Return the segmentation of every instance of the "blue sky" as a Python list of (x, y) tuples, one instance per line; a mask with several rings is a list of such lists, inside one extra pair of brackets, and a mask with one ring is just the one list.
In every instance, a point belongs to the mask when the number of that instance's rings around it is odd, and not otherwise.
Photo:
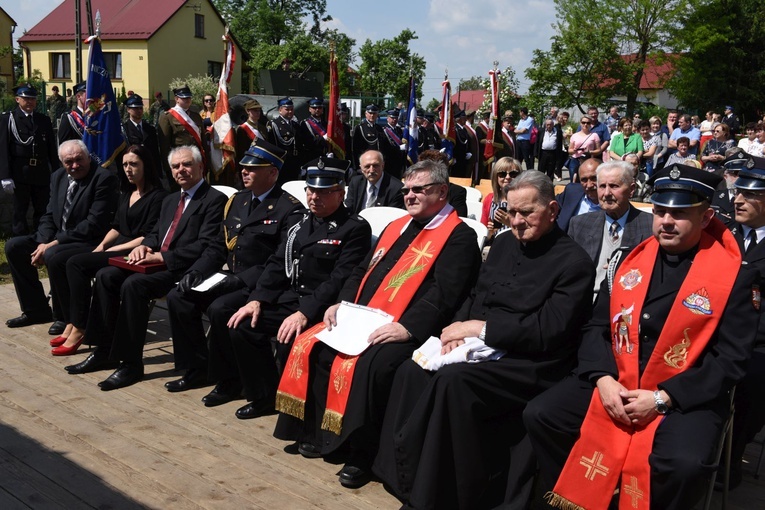
[[(497, 59), (501, 68), (512, 66), (520, 83), (520, 93), (526, 92), (529, 84), (524, 75), (534, 48), (549, 49), (555, 15), (553, 0), (386, 0), (380, 1), (358, 0), (327, 0), (327, 11), (333, 17), (330, 26), (341, 30), (356, 40), (359, 47), (368, 38), (374, 41), (384, 38), (393, 38), (406, 28), (414, 30), (420, 39), (411, 42), (411, 49), (427, 61), (426, 78), (423, 87), (423, 102), (427, 103), (431, 97), (440, 97), (444, 70), (448, 68), (453, 87), (462, 79), (475, 75), (485, 75)], [(3, 8), (19, 25), (14, 36), (18, 37), (38, 22), (63, 0), (24, 0)]]

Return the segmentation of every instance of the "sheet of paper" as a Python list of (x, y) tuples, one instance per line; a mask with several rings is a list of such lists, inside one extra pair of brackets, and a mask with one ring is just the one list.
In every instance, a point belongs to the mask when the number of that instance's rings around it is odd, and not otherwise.
[(367, 340), (371, 333), (381, 326), (392, 322), (394, 317), (380, 310), (350, 303), (343, 301), (337, 312), (337, 325), (330, 331), (326, 329), (317, 334), (317, 338), (331, 347), (344, 354), (353, 355), (361, 354), (369, 345)]
[(224, 273), (216, 273), (208, 278), (198, 285), (192, 288), (191, 290), (202, 293), (207, 291), (215, 285), (225, 279), (227, 275)]

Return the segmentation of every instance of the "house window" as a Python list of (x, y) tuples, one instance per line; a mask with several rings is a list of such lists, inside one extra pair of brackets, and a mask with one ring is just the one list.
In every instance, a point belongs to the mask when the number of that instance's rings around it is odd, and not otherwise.
[(52, 70), (51, 75), (54, 80), (62, 79), (71, 79), (71, 58), (70, 53), (51, 53), (51, 60)]
[(222, 62), (208, 61), (208, 67), (207, 74), (212, 77), (215, 81), (219, 81), (220, 77), (222, 73), (223, 64)]
[(200, 38), (205, 38), (204, 29), (204, 15), (199, 14), (195, 14), (195, 37)]
[(104, 52), (103, 54), (107, 69), (110, 75), (111, 79), (115, 79), (122, 80), (122, 59), (121, 52)]

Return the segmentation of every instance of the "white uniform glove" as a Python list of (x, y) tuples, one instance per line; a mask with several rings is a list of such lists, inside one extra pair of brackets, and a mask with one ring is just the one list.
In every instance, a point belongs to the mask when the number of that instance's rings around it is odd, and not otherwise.
[(406, 151), (407, 149), (407, 145), (406, 143), (402, 143), (399, 147), (401, 151)]
[(8, 194), (13, 194), (13, 193), (15, 189), (15, 185), (13, 179), (3, 179), (0, 183), (1, 184), (2, 184), (3, 191)]
[(467, 160), (471, 159), (472, 158), (472, 154), (471, 152), (467, 152), (465, 158)]

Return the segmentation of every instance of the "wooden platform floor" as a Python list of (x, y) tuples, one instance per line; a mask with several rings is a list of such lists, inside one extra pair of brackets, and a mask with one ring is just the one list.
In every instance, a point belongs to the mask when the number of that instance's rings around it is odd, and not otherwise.
[[(393, 509), (401, 505), (375, 481), (358, 490), (343, 489), (336, 480), (340, 467), (318, 459), (309, 460), (287, 452), (290, 444), (272, 438), (275, 416), (246, 421), (237, 420), (233, 413), (243, 400), (208, 410), (199, 400), (210, 388), (175, 394), (166, 392), (162, 384), (175, 377), (165, 312), (158, 307), (151, 317), (150, 340), (145, 349), (146, 379), (136, 386), (104, 393), (96, 386), (109, 372), (71, 376), (62, 367), (85, 358), (87, 350), (72, 357), (51, 357), (46, 325), (11, 330), (4, 326), (5, 320), (19, 313), (12, 285), (0, 285), (0, 509), (140, 509), (211, 509), (234, 508), (257, 509)], [(731, 493), (731, 509), (746, 510), (765, 508), (765, 482), (755, 480), (747, 469), (743, 485)], [(759, 453), (759, 447), (750, 446), (750, 461)]]

